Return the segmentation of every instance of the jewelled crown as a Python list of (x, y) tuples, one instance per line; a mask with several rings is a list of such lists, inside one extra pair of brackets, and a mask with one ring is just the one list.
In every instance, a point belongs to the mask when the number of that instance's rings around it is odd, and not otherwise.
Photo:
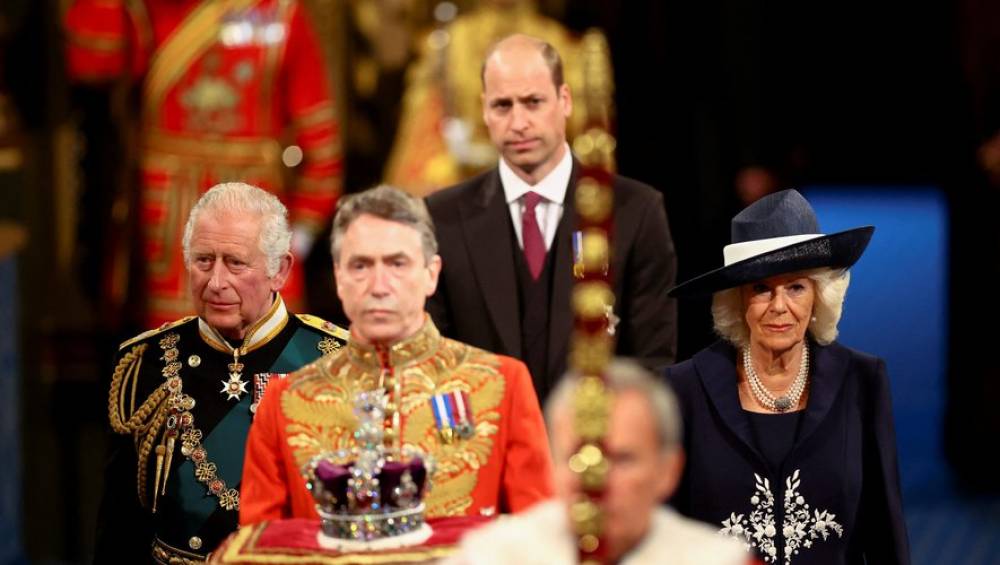
[(354, 411), (359, 421), (354, 448), (321, 454), (311, 459), (302, 470), (308, 488), (316, 501), (323, 533), (331, 538), (367, 542), (415, 532), (424, 525), (423, 495), (429, 487), (429, 459), (416, 450), (404, 448), (398, 452), (384, 445), (383, 422), (387, 398), (382, 390), (360, 393), (356, 399)]

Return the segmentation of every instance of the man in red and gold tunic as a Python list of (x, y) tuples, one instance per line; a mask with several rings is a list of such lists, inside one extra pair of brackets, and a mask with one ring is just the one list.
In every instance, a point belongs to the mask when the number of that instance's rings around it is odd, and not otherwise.
[[(331, 213), (340, 189), (341, 167), (339, 133), (321, 52), (302, 5), (294, 0), (77, 0), (67, 12), (68, 70), (75, 80), (98, 85), (131, 80), (141, 87), (141, 111), (138, 150), (139, 181), (136, 216), (140, 225), (146, 324), (154, 326), (192, 312), (179, 251), (184, 217), (201, 194), (216, 183), (236, 180), (260, 186), (280, 196), (290, 210), (294, 234), (295, 269), (283, 294), (294, 310), (302, 298), (302, 264), (314, 238)], [(295, 148), (290, 148), (289, 164), (302, 160), (294, 187), (284, 187), (281, 139), (285, 131), (293, 131)]]
[(242, 482), (241, 525), (288, 517), (316, 517), (315, 500), (306, 488), (300, 469), (318, 454), (351, 447), (358, 420), (353, 410), (358, 392), (382, 389), (389, 397), (383, 438), (391, 450), (420, 449), (434, 461), (431, 488), (424, 500), (429, 518), (519, 511), (553, 495), (552, 466), (543, 420), (529, 374), (521, 361), (491, 353), (442, 337), (424, 310), (425, 299), (434, 292), (441, 267), (432, 223), (423, 202), (397, 189), (383, 186), (357, 195), (342, 204), (334, 221), (332, 251), (338, 292), (352, 325), (348, 345), (325, 361), (309, 365), (282, 381), (272, 381), (249, 434)]

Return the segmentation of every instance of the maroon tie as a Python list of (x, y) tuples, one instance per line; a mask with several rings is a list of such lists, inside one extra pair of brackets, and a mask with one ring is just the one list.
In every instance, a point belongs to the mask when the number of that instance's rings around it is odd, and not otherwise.
[(533, 279), (537, 280), (542, 271), (546, 255), (546, 247), (536, 216), (536, 207), (542, 198), (539, 194), (530, 191), (524, 194), (524, 208), (522, 216), (522, 234), (524, 255)]

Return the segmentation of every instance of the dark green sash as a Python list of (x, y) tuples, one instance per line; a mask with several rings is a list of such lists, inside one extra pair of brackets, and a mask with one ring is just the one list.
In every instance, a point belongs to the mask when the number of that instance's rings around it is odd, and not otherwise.
[[(252, 420), (249, 409), (252, 399), (252, 393), (244, 396), (222, 419), (202, 442), (208, 454), (208, 460), (217, 465), (217, 474), (229, 488), (237, 487), (241, 481), (246, 440)], [(174, 492), (183, 517), (182, 535), (186, 537), (196, 535), (205, 522), (219, 507), (217, 498), (208, 492), (206, 486), (195, 479), (194, 464), (186, 459), (172, 475), (167, 493)], [(300, 326), (267, 372), (276, 373), (290, 373), (317, 359), (322, 354), (317, 346), (322, 337), (316, 332)], [(195, 417), (195, 428), (198, 424), (197, 405), (193, 411)], [(175, 457), (183, 457), (179, 452), (180, 445), (178, 442)]]

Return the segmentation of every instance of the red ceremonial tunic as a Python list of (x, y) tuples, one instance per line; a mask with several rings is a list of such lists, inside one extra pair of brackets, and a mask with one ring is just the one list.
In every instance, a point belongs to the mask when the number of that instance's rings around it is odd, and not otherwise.
[[(205, 190), (218, 182), (241, 181), (260, 186), (278, 195), (289, 208), (292, 225), (316, 233), (330, 217), (339, 192), (342, 169), (338, 128), (322, 53), (301, 5), (294, 0), (151, 0), (128, 2), (117, 0), (77, 0), (66, 14), (68, 71), (76, 81), (108, 83), (124, 76), (142, 85), (142, 103), (139, 140), (139, 218), (148, 325), (153, 326), (192, 313), (181, 245), (188, 210)], [(286, 131), (291, 131), (304, 156), (293, 186), (285, 187), (281, 145)], [(283, 293), (293, 310), (302, 296), (301, 256)]]
[[(528, 371), (521, 361), (487, 352), (440, 336), (429, 317), (420, 332), (382, 352), (351, 341), (340, 352), (269, 385), (248, 437), (241, 490), (240, 524), (251, 524), (266, 520), (318, 517), (314, 500), (307, 490), (300, 469), (317, 454), (351, 448), (358, 421), (353, 412), (357, 393), (375, 389), (389, 366), (396, 385), (389, 392), (391, 402), (398, 406), (399, 423), (391, 427), (403, 446), (414, 446), (434, 459), (432, 487), (424, 498), (427, 518), (486, 514), (502, 511), (516, 512), (553, 495), (552, 464), (543, 420)], [(458, 391), (467, 394), (473, 432), (463, 437), (442, 433), (432, 407), (434, 396)]]

